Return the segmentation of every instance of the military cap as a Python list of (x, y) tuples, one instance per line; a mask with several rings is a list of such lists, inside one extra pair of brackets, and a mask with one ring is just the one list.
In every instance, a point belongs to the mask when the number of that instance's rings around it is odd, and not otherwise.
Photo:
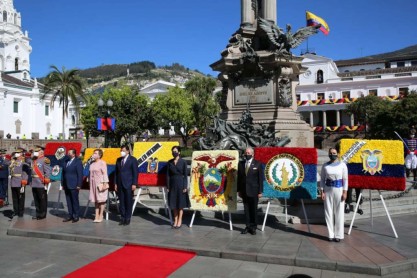
[(36, 152), (40, 152), (38, 151), (44, 150), (44, 147), (39, 145), (34, 146), (34, 149), (32, 149)]
[(22, 153), (26, 151), (26, 150), (22, 148), (18, 148), (12, 152), (14, 153), (12, 154), (18, 153)]
[(0, 154), (4, 154), (8, 151), (6, 149), (0, 149)]

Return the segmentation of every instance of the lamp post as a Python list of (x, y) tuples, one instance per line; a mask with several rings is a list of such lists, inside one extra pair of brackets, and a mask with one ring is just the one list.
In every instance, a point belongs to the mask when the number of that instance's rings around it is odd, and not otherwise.
[[(106, 103), (107, 110), (106, 111), (104, 116), (105, 116), (106, 122), (107, 124), (107, 119), (110, 115), (110, 110), (113, 105), (113, 102), (110, 98)], [(108, 128), (106, 128), (105, 131), (105, 138), (104, 147), (107, 148), (108, 146)], [(104, 108), (104, 102), (101, 96), (97, 103), (99, 107), (100, 110)]]

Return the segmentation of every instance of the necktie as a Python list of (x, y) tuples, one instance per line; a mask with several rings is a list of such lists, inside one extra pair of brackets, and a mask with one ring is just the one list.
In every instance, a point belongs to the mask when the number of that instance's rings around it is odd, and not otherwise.
[(247, 174), (250, 166), (249, 160), (248, 162), (246, 162), (245, 174)]
[(67, 163), (67, 167), (71, 164), (72, 160), (71, 160)]
[(125, 162), (125, 159), (122, 159), (121, 163), (121, 167), (123, 167)]

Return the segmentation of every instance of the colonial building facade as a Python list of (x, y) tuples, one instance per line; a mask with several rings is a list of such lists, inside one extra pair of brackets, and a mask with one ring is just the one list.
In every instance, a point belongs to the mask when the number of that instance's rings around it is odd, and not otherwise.
[(354, 115), (347, 115), (346, 110), (347, 105), (361, 97), (373, 95), (395, 101), (410, 90), (417, 90), (417, 46), (412, 46), (407, 48), (392, 52), (360, 58), (335, 62), (331, 59), (313, 54), (305, 54), (302, 65), (308, 69), (299, 78), (299, 84), (296, 88), (298, 107), (297, 111), (301, 113), (303, 117), (314, 129), (316, 133), (329, 132), (341, 132), (360, 131), (365, 128), (365, 123), (361, 123)]
[[(30, 77), (30, 55), (32, 51), (27, 31), (23, 32), (21, 22), (21, 14), (14, 9), (13, 0), (0, 0), (0, 69), (1, 73), (0, 84), (0, 138), (5, 138), (7, 137), (25, 139), (40, 139), (51, 138), (55, 139), (59, 138), (62, 133), (62, 110), (57, 102), (53, 106), (48, 99), (41, 101), (42, 91), (42, 85)], [(70, 109), (69, 115), (66, 121), (66, 133), (68, 136), (70, 128), (75, 126), (78, 120), (74, 109)]]

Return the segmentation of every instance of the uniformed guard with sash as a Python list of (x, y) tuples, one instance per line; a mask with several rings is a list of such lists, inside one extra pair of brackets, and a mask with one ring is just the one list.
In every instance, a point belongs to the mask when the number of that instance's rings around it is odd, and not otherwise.
[(36, 215), (31, 218), (39, 220), (46, 218), (47, 210), (47, 187), (50, 182), (51, 169), (50, 164), (50, 160), (44, 156), (44, 148), (40, 146), (36, 146), (32, 155), (31, 170), (32, 182), (31, 180), (32, 191), (36, 209)]
[(12, 153), (13, 157), (10, 167), (10, 171), (11, 181), (10, 180), (12, 194), (13, 206), (13, 216), (17, 215), (19, 217), (23, 217), (24, 212), (25, 198), (25, 188), (27, 184), (31, 182), (31, 172), (29, 164), (25, 163), (24, 150), (22, 149), (18, 149)]
[(0, 207), (2, 207), (5, 203), (6, 198), (8, 195), (8, 184), (9, 170), (9, 166), (11, 162), (5, 157), (6, 151), (5, 149), (1, 149), (0, 152)]

